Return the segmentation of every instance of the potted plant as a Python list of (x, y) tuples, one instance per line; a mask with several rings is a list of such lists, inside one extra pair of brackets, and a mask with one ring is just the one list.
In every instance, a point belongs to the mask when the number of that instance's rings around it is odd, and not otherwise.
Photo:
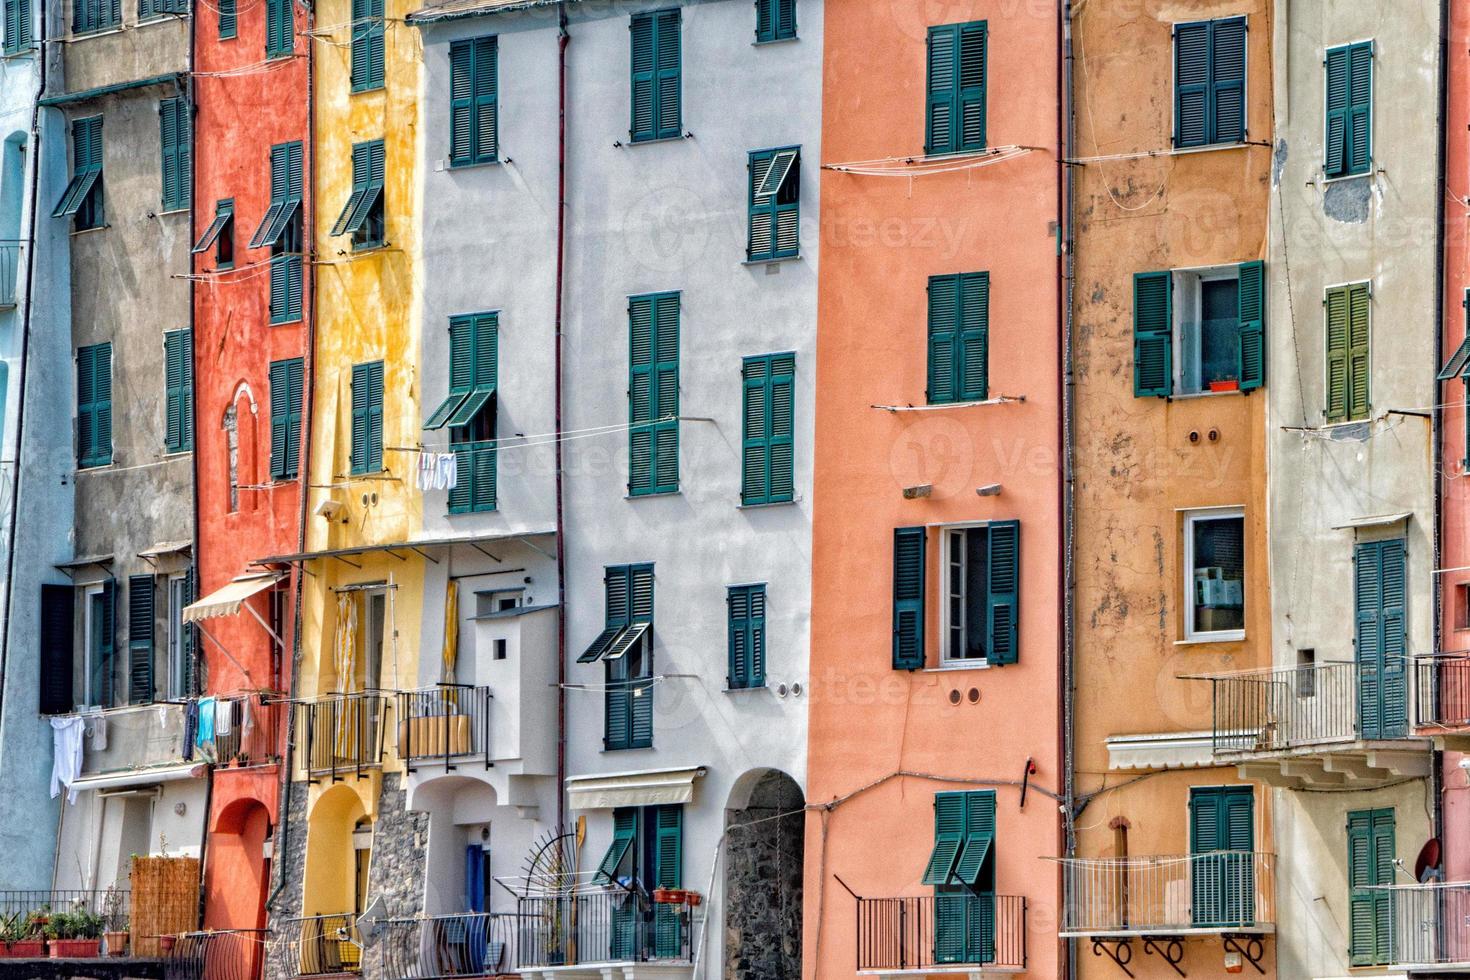
[(44, 939), (33, 935), (33, 928), (30, 913), (15, 913), (7, 916), (0, 916), (0, 958), (32, 958), (44, 956)]
[(104, 920), (100, 915), (87, 909), (84, 904), (79, 903), (72, 910), (51, 916), (46, 927), (46, 934), (49, 940), (49, 953), (52, 958), (94, 958), (98, 956)]
[(122, 913), (120, 897), (115, 886), (110, 886), (107, 890), (103, 903), (103, 915), (105, 922), (103, 937), (106, 954), (111, 957), (121, 957), (126, 954), (129, 940), (129, 934), (127, 917)]
[(123, 928), (106, 930), (103, 934), (103, 938), (106, 955), (110, 957), (121, 957), (126, 954), (129, 938), (129, 933), (124, 922)]

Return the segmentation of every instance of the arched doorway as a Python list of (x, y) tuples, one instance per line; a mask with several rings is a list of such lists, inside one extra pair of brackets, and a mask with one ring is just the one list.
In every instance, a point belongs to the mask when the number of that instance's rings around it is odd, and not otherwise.
[(778, 770), (759, 770), (743, 775), (732, 790), (726, 816), (723, 907), (725, 980), (800, 980), (802, 961), (802, 876), (804, 853), (804, 794), (792, 777)]
[(214, 931), (202, 953), (206, 980), (232, 975), (243, 968), (243, 976), (258, 976), (264, 953), (265, 903), (269, 888), (272, 833), (271, 814), (258, 799), (243, 797), (232, 800), (219, 810), (210, 834), (206, 871), (205, 929)]

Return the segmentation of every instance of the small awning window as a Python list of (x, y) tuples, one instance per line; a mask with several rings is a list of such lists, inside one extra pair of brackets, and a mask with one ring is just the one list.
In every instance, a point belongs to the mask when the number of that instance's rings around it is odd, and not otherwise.
[(785, 150), (777, 153), (772, 160), (769, 168), (755, 191), (757, 198), (777, 194), (791, 172), (799, 152), (795, 150)]
[(942, 833), (936, 835), (935, 843), (921, 883), (928, 886), (945, 885), (951, 882), (956, 863), (964, 843), (964, 836), (959, 833)]
[(1443, 381), (1451, 380), (1464, 374), (1467, 366), (1470, 362), (1470, 331), (1438, 375), (1436, 380)]
[(615, 826), (613, 841), (604, 856), (594, 876), (594, 883), (610, 883), (616, 881), (618, 877), (617, 872), (628, 852), (635, 836), (636, 826), (632, 820)]
[(299, 199), (284, 199), (272, 202), (255, 234), (249, 244), (250, 249), (276, 245), (290, 223), (301, 203)]
[(194, 622), (237, 613), (247, 599), (273, 586), (281, 577), (274, 574), (258, 574), (238, 577), (209, 595), (185, 607), (183, 611), (183, 621)]
[(468, 396), (455, 412), (448, 418), (446, 425), (450, 427), (458, 427), (470, 424), (495, 393), (494, 386), (486, 388), (480, 388), (470, 392)]
[(953, 877), (956, 882), (974, 886), (978, 881), (986, 859), (991, 850), (993, 835), (985, 832), (975, 832), (967, 835), (954, 868)]
[(650, 623), (639, 622), (628, 626), (608, 647), (603, 659), (610, 661), (620, 659), (640, 641), (650, 628)]
[(623, 632), (627, 627), (623, 624), (612, 624), (607, 626), (578, 658), (577, 663), (590, 663), (599, 660), (610, 646)]
[(52, 213), (52, 217), (62, 217), (74, 215), (80, 208), (102, 173), (100, 167), (86, 167), (73, 175)]
[(450, 392), (448, 397), (439, 405), (424, 424), (424, 430), (437, 430), (443, 428), (469, 396), (471, 393), (467, 391)]
[(375, 182), (354, 189), (330, 233), (333, 236), (355, 233), (360, 230), (383, 191), (383, 183)]
[(197, 243), (191, 248), (191, 253), (196, 254), (204, 252), (215, 244), (225, 227), (233, 218), (233, 203), (220, 205), (214, 218)]

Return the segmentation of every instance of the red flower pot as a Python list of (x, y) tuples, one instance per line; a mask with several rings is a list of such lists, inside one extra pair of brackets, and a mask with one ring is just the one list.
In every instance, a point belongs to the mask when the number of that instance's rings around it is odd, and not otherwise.
[(160, 935), (159, 940), (161, 950), (166, 953), (171, 951), (174, 948), (177, 937), (174, 935)]
[(1239, 390), (1239, 381), (1235, 379), (1227, 380), (1215, 380), (1208, 383), (1209, 390), (1212, 392), (1220, 392), (1235, 391)]
[(0, 956), (11, 958), (41, 958), (46, 955), (45, 946), (45, 941), (41, 939), (23, 940), (12, 941), (6, 944), (0, 944)]
[(100, 939), (51, 939), (49, 943), (51, 958), (95, 958), (99, 956)]

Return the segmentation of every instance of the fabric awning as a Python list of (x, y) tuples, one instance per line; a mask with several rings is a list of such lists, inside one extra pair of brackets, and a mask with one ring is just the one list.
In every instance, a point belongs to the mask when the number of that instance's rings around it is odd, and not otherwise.
[(70, 789), (77, 791), (90, 791), (148, 785), (186, 779), (203, 778), (209, 766), (198, 763), (188, 764), (142, 769), (79, 778), (71, 784)]
[(239, 576), (216, 591), (185, 607), (183, 611), (184, 622), (194, 622), (237, 613), (245, 600), (271, 587), (281, 578), (277, 575), (268, 573)]
[(1119, 735), (1106, 739), (1110, 770), (1160, 770), (1205, 768), (1217, 765), (1213, 756), (1213, 733), (1208, 731), (1158, 734)]
[(694, 781), (708, 773), (705, 767), (684, 768), (569, 777), (566, 781), (569, 806), (579, 810), (611, 809), (621, 807), (692, 803), (694, 796)]

